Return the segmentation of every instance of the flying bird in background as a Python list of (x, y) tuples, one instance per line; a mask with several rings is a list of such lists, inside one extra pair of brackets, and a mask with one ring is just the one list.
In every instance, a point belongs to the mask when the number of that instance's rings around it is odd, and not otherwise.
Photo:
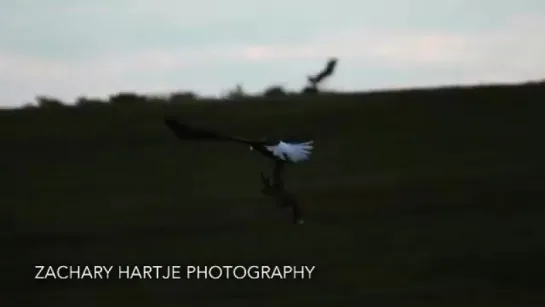
[[(272, 178), (265, 178), (262, 173), (262, 182), (266, 185), (262, 191), (265, 195), (273, 195), (277, 196), (286, 194), (282, 178), (282, 174), (286, 164), (292, 164), (301, 162), (309, 159), (313, 148), (313, 141), (308, 141), (300, 143), (288, 142), (280, 140), (251, 140), (219, 133), (213, 131), (191, 127), (179, 122), (175, 118), (166, 117), (164, 123), (171, 130), (178, 139), (182, 140), (205, 141), (220, 141), (229, 142), (247, 145), (253, 151), (257, 152), (273, 161), (274, 165)], [(294, 216), (297, 215), (294, 219), (296, 223), (302, 223), (302, 219), (300, 216), (300, 209), (292, 206)], [(277, 197), (277, 199), (282, 199), (287, 200), (288, 198)], [(289, 203), (295, 203), (292, 201), (285, 201)]]
[(332, 58), (330, 59), (329, 59), (324, 69), (315, 75), (310, 76), (306, 77), (313, 87), (315, 87), (325, 79), (332, 75), (334, 73), (338, 60), (337, 58)]

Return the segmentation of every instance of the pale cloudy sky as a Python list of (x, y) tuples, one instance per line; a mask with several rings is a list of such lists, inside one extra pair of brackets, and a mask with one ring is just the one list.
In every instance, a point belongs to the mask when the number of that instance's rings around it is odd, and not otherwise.
[(342, 90), (361, 90), (381, 88), (488, 82), (512, 82), (545, 78), (545, 0), (386, 0), (374, 1), (352, 0), (198, 0), (0, 0), (0, 106), (16, 105), (33, 101), (36, 95), (49, 95), (70, 102), (79, 96), (102, 97), (122, 91), (165, 93), (178, 90), (192, 90), (203, 95), (217, 95), (239, 83), (249, 92), (257, 92), (274, 83), (296, 90), (304, 86), (306, 74), (319, 70), (329, 56), (340, 57), (337, 73), (325, 84), (328, 88)]

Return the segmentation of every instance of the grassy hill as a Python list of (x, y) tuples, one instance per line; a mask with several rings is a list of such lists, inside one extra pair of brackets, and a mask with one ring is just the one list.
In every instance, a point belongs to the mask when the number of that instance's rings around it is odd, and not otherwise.
[[(190, 103), (178, 105), (101, 106), (73, 108), (8, 110), (0, 112), (1, 175), (4, 245), (10, 260), (3, 263), (13, 299), (53, 306), (476, 306), (533, 306), (545, 304), (545, 241), (545, 170), (543, 138), (545, 86), (538, 84), (523, 85), (384, 92), (249, 100), (236, 103)], [(32, 264), (168, 264), (172, 265), (201, 264), (316, 265), (314, 279), (301, 281), (76, 281), (40, 283), (33, 280)], [(260, 194), (259, 173), (271, 167), (265, 159), (238, 145), (179, 143), (163, 125), (163, 115), (177, 116), (187, 123), (250, 137), (266, 136), (311, 138), (316, 142), (312, 161), (287, 169), (287, 186), (302, 199), (307, 216), (305, 225), (291, 225), (288, 215), (276, 209), (271, 201)]]

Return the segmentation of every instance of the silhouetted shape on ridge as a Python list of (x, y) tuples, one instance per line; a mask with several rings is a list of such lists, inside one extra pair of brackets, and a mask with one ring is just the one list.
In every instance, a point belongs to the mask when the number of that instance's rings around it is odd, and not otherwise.
[(36, 98), (38, 106), (38, 107), (46, 109), (56, 108), (60, 108), (65, 106), (65, 105), (61, 100), (54, 98), (46, 96), (37, 96)]
[(266, 97), (270, 98), (283, 97), (287, 96), (289, 94), (280, 86), (271, 86), (264, 91), (263, 96)]

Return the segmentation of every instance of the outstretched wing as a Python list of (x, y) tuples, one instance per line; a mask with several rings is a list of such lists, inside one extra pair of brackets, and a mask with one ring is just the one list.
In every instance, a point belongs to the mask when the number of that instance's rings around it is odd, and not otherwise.
[(176, 120), (171, 118), (165, 118), (164, 122), (167, 127), (171, 130), (178, 139), (183, 140), (210, 141), (229, 141), (247, 144), (253, 143), (251, 141), (240, 138), (231, 136), (208, 130), (192, 127), (182, 123), (180, 123)]
[(325, 68), (317, 74), (308, 78), (311, 83), (316, 84), (321, 83), (321, 81), (333, 74), (338, 61), (337, 58), (331, 58), (327, 63)]
[(311, 152), (313, 148), (313, 141), (309, 141), (301, 143), (288, 143), (280, 141), (277, 145), (271, 146), (266, 146), (267, 150), (277, 157), (283, 160), (291, 162), (298, 162), (308, 160), (310, 156)]

